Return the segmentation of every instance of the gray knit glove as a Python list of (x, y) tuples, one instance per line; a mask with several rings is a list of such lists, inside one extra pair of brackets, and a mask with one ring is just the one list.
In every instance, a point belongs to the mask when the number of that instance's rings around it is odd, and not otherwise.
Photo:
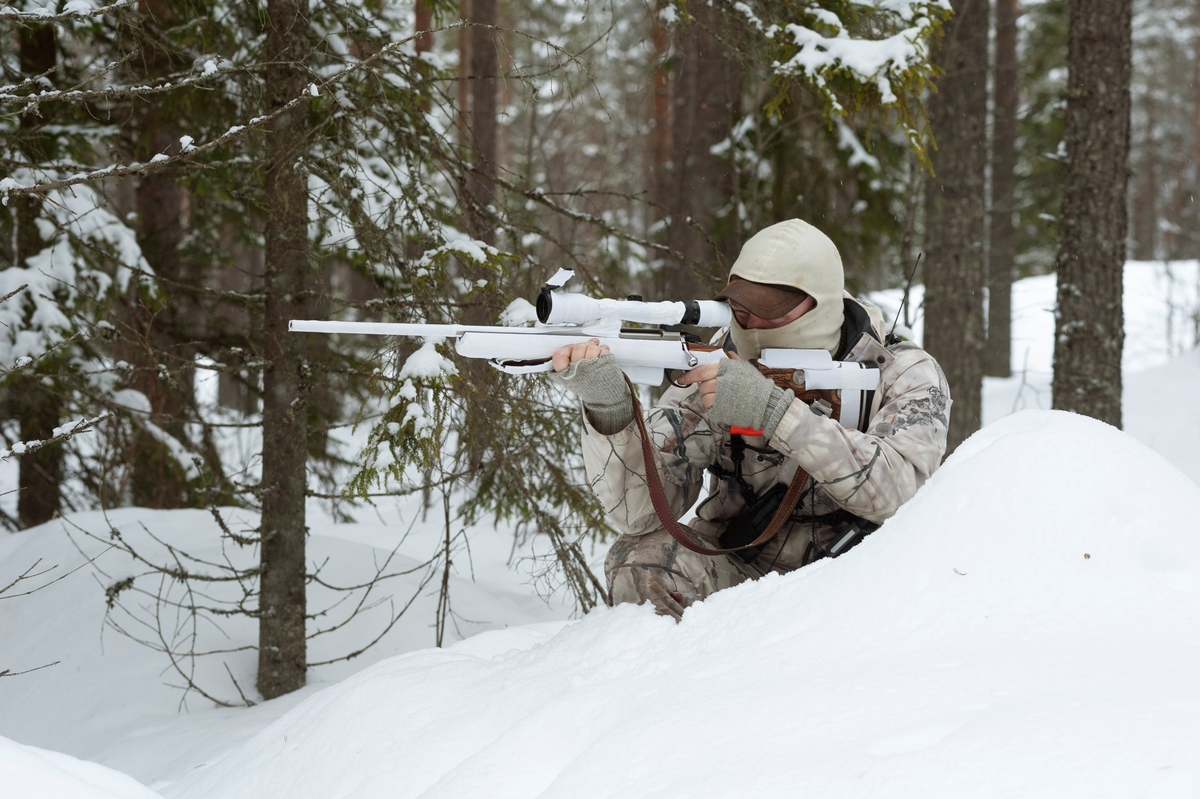
[(728, 359), (721, 361), (718, 371), (714, 404), (709, 414), (710, 422), (727, 427), (738, 426), (762, 430), (765, 437), (770, 438), (795, 396), (792, 391), (780, 389), (747, 361)]
[(623, 374), (613, 354), (609, 353), (596, 358), (575, 362), (561, 372), (550, 372), (552, 379), (572, 392), (581, 400), (593, 426), (603, 435), (612, 435), (624, 429), (633, 421), (634, 415), (631, 395)]

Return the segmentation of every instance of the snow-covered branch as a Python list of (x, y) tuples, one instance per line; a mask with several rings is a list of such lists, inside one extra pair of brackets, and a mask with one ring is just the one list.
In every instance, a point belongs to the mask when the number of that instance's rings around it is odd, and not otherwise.
[(299, 105), (321, 95), (322, 91), (343, 81), (360, 70), (372, 65), (398, 50), (416, 38), (415, 34), (388, 44), (372, 55), (325, 79), (311, 83), (302, 93), (268, 115), (256, 117), (241, 125), (235, 125), (219, 137), (197, 146), (191, 136), (181, 137), (179, 152), (173, 155), (158, 153), (146, 163), (114, 164), (59, 180), (25, 185), (10, 177), (0, 180), (0, 202), (7, 206), (9, 196), (40, 195), (52, 190), (65, 188), (101, 179), (153, 173), (217, 148), (241, 136), (250, 130), (260, 128)]
[(106, 6), (94, 7), (85, 0), (68, 0), (62, 13), (56, 13), (44, 7), (31, 11), (21, 11), (11, 6), (0, 7), (0, 20), (13, 22), (24, 25), (42, 25), (59, 22), (78, 21), (101, 17), (119, 10), (136, 7), (137, 0), (121, 0)]
[(219, 58), (206, 60), (201, 71), (189, 74), (184, 77), (175, 77), (155, 86), (115, 86), (92, 90), (67, 89), (56, 91), (45, 91), (35, 94), (16, 94), (0, 89), (0, 103), (25, 107), (50, 102), (62, 101), (71, 102), (89, 102), (101, 100), (115, 100), (133, 97), (142, 98), (200, 84), (207, 80), (230, 71), (229, 68), (223, 68), (218, 64)]
[(54, 429), (52, 438), (44, 440), (14, 443), (11, 448), (0, 451), (0, 461), (5, 461), (15, 455), (23, 455), (30, 454), (49, 445), (64, 441), (74, 436), (90, 430), (97, 424), (110, 418), (112, 414), (106, 413), (90, 419), (85, 418), (64, 424)]
[(893, 111), (916, 153), (924, 154), (920, 97), (937, 72), (931, 60), (930, 46), (952, 9), (947, 0), (826, 0), (778, 5), (757, 0), (724, 0), (731, 16), (740, 19), (756, 36), (760, 36), (772, 54), (770, 69), (782, 89), (766, 108), (774, 114), (788, 99), (786, 88), (792, 80), (801, 80), (821, 100), (830, 123), (860, 108), (884, 108)]

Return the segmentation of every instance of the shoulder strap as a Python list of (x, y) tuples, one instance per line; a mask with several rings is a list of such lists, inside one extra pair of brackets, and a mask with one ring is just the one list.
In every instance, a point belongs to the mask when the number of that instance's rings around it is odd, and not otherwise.
[(797, 503), (809, 476), (803, 468), (798, 469), (779, 507), (765, 530), (753, 541), (743, 546), (732, 548), (708, 548), (694, 542), (674, 518), (654, 460), (652, 442), (646, 426), (636, 388), (627, 378), (633, 404), (634, 417), (641, 440), (641, 446), (646, 473), (646, 480), (656, 514), (666, 530), (679, 544), (696, 553), (712, 556), (731, 554), (755, 547), (760, 547), (772, 539), (782, 528), (790, 516)]

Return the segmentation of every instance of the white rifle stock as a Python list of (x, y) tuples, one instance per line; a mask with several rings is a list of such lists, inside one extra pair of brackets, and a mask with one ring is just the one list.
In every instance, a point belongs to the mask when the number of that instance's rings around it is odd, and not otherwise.
[[(307, 320), (290, 320), (290, 332), (331, 333), (454, 339), (456, 352), (463, 357), (486, 359), (493, 367), (510, 374), (527, 374), (551, 371), (551, 355), (562, 346), (597, 339), (609, 348), (622, 370), (637, 384), (660, 385), (667, 371), (684, 371), (728, 357), (722, 349), (687, 341), (681, 333), (654, 328), (621, 327), (621, 321), (663, 326), (686, 324), (715, 328), (729, 326), (733, 315), (727, 303), (716, 301), (664, 302), (600, 299), (558, 291), (574, 273), (561, 269), (542, 290), (537, 301), (538, 327), (519, 327)], [(811, 389), (842, 390), (842, 423), (856, 428), (862, 409), (862, 395), (877, 388), (879, 370), (861, 368), (860, 364), (835, 362), (825, 350), (764, 350), (757, 363), (772, 370), (791, 369)]]

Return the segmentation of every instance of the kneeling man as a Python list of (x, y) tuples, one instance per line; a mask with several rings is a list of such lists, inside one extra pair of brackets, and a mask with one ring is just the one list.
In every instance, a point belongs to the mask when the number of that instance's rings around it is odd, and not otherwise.
[[(951, 400), (944, 375), (934, 359), (913, 343), (887, 340), (880, 311), (845, 294), (842, 261), (832, 240), (802, 220), (789, 220), (762, 230), (745, 244), (718, 299), (728, 300), (735, 314), (724, 345), (738, 356), (685, 373), (638, 426), (631, 391), (614, 357), (596, 342), (564, 347), (554, 355), (555, 378), (581, 398), (585, 412), (584, 453), (588, 476), (611, 521), (622, 533), (608, 553), (605, 569), (613, 602), (652, 603), (659, 613), (679, 619), (689, 605), (719, 590), (770, 572), (789, 572), (822, 558), (842, 555), (897, 511), (938, 468), (945, 450)], [(867, 397), (862, 430), (835, 421), (829, 402), (804, 402), (747, 363), (766, 348), (821, 349), (840, 361), (852, 361), (880, 371), (879, 387)], [(708, 489), (690, 526), (672, 525), (704, 492), (707, 473)], [(641, 429), (649, 436), (656, 480), (647, 478)], [(779, 531), (761, 546), (746, 547), (771, 519)], [(651, 495), (657, 486), (670, 508), (674, 518), (664, 521)]]

